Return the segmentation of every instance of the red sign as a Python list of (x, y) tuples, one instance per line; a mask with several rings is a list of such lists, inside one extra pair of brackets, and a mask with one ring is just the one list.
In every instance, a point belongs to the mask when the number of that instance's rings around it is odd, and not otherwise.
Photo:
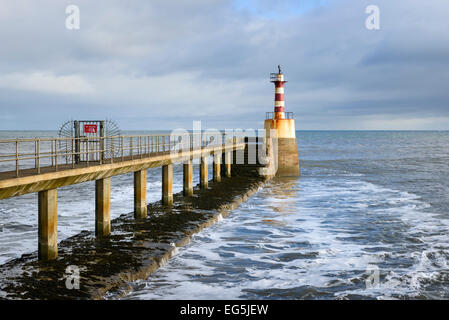
[(85, 124), (84, 127), (84, 133), (97, 133), (97, 125), (95, 124)]

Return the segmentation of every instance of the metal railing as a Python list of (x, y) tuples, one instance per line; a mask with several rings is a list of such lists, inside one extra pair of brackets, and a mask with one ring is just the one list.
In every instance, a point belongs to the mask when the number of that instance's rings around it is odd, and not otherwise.
[(117, 162), (153, 156), (164, 153), (190, 151), (197, 149), (230, 146), (244, 142), (245, 137), (240, 135), (217, 132), (218, 133), (200, 133), (121, 136), (105, 137), (55, 138), (13, 139), (0, 140), (0, 174), (7, 172), (14, 173), (14, 177), (20, 177), (22, 170), (32, 170), (34, 174), (40, 174), (45, 167), (46, 172), (74, 168), (78, 166), (86, 166)]
[[(294, 113), (292, 112), (284, 112), (284, 119), (294, 119)], [(266, 119), (275, 119), (275, 112), (266, 112)]]

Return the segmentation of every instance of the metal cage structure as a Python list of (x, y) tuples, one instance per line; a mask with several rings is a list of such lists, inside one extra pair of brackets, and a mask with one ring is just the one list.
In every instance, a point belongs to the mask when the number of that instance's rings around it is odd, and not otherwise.
[(66, 154), (68, 158), (66, 159), (67, 163), (72, 161), (71, 157), (74, 157), (73, 162), (78, 164), (79, 163), (93, 161), (103, 161), (107, 158), (111, 158), (119, 156), (122, 147), (121, 143), (122, 139), (116, 139), (122, 135), (119, 128), (115, 121), (107, 120), (71, 120), (66, 122), (60, 127), (59, 134), (59, 138), (73, 138), (71, 139), (63, 139), (59, 141), (57, 148), (61, 154)]

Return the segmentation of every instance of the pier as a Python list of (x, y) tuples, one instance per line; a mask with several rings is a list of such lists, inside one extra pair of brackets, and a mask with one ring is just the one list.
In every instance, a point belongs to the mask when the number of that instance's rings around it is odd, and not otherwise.
[[(134, 173), (134, 219), (145, 219), (148, 214), (146, 197), (147, 169), (161, 166), (162, 176), (162, 203), (166, 206), (173, 205), (173, 163), (183, 163), (183, 195), (188, 197), (193, 195), (193, 162), (196, 158), (200, 163), (200, 188), (207, 189), (209, 184), (208, 169), (209, 158), (213, 156), (213, 182), (219, 183), (223, 176), (230, 177), (233, 164), (263, 166), (259, 160), (247, 161), (255, 145), (255, 154), (266, 158), (266, 151), (256, 151), (267, 147), (261, 140), (238, 135), (217, 132), (213, 133), (194, 133), (163, 135), (120, 136), (112, 137), (89, 137), (0, 140), (0, 200), (30, 193), (38, 192), (38, 260), (55, 260), (58, 256), (57, 227), (57, 190), (61, 187), (95, 180), (95, 234), (97, 238), (109, 237), (111, 230), (110, 207), (111, 191), (111, 177), (132, 172)], [(66, 146), (62, 151), (60, 146)]]
[[(175, 254), (176, 248), (189, 243), (191, 236), (222, 218), (256, 192), (273, 176), (300, 176), (294, 115), (284, 110), (284, 76), (279, 65), (279, 72), (270, 78), (275, 85), (275, 112), (267, 112), (263, 130), (248, 132), (237, 130), (184, 131), (180, 133), (125, 136), (111, 134), (114, 130), (108, 131), (109, 121), (70, 121), (61, 126), (59, 138), (12, 139), (0, 140), (0, 200), (38, 192), (38, 228), (37, 251), (12, 260), (0, 266), (0, 298), (74, 298), (103, 299), (107, 293), (118, 297), (129, 289), (129, 283), (139, 279), (145, 279)], [(95, 216), (95, 233), (84, 231), (59, 243), (57, 239), (58, 213), (58, 188), (95, 180)], [(134, 199), (134, 211), (111, 221), (111, 177), (133, 173)], [(159, 202), (147, 204), (147, 169), (161, 167), (162, 195)], [(67, 266), (81, 267), (83, 274), (82, 290), (74, 291), (60, 284), (66, 275)], [(182, 192), (173, 195), (173, 168), (174, 164), (183, 164)], [(199, 164), (199, 185), (193, 186), (194, 162)], [(212, 177), (208, 176), (212, 166)]]
[[(213, 130), (202, 132), (187, 132), (158, 135), (117, 136), (105, 134), (109, 132), (117, 132), (116, 127), (109, 129), (111, 121), (95, 120), (68, 121), (61, 127), (59, 138), (14, 139), (0, 140), (0, 200), (30, 193), (38, 193), (38, 260), (55, 260), (58, 256), (57, 227), (57, 190), (61, 187), (95, 180), (95, 237), (100, 238), (108, 237), (111, 233), (111, 177), (134, 172), (134, 219), (146, 219), (148, 212), (146, 197), (147, 183), (147, 168), (162, 167), (162, 203), (166, 206), (173, 205), (173, 164), (183, 163), (183, 196), (188, 197), (193, 196), (193, 159), (200, 162), (199, 171), (200, 189), (207, 189), (209, 184), (208, 170), (210, 157), (212, 157), (213, 183), (220, 183), (223, 176), (228, 178), (232, 176), (232, 163), (246, 170), (258, 166), (260, 176), (299, 176), (299, 164), (293, 112), (285, 112), (284, 93), (285, 78), (279, 65), (279, 72), (270, 74), (270, 79), (275, 85), (274, 111), (266, 114), (263, 137), (255, 136), (244, 136), (241, 131), (232, 133)], [(67, 137), (60, 137), (64, 132)]]
[[(209, 181), (208, 188), (201, 188), (199, 184), (193, 187), (193, 195), (185, 197), (182, 190), (173, 194), (173, 203), (170, 207), (163, 204), (162, 199), (148, 204), (148, 216), (144, 219), (135, 219), (133, 212), (124, 213), (111, 221), (111, 235), (100, 238), (94, 236), (94, 231), (84, 231), (58, 242), (58, 260), (38, 260), (38, 252), (30, 252), (0, 265), (0, 299), (116, 299), (133, 290), (137, 280), (145, 280), (155, 271), (166, 264), (184, 246), (189, 244), (193, 236), (202, 230), (224, 219), (268, 182), (270, 177), (260, 176), (256, 165), (232, 164), (232, 178), (222, 176), (220, 182)], [(66, 282), (71, 273), (67, 273), (68, 266), (78, 266), (80, 271), (80, 289), (67, 289)]]

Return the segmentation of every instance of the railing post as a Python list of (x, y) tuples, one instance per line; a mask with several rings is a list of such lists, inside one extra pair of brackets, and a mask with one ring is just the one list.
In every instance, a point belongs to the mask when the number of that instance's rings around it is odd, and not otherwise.
[(124, 160), (124, 147), (125, 149), (124, 142), (124, 138), (122, 135), (121, 140), (121, 156), (123, 162)]
[(103, 137), (100, 137), (99, 146), (99, 161), (100, 165), (103, 164), (104, 156), (104, 142)]
[[(75, 164), (76, 150), (74, 148), (74, 143), (75, 143), (74, 139), (71, 139), (71, 144), (72, 144), (71, 148), (72, 154), (72, 168), (74, 168)], [(67, 154), (67, 151), (66, 152)]]
[(37, 158), (37, 173), (40, 174), (40, 139), (38, 139), (37, 142), (37, 150), (36, 154)]
[(104, 121), (101, 121), (100, 124), (100, 160), (100, 164), (102, 164), (105, 160), (105, 139), (104, 141), (105, 134), (105, 130)]
[(37, 140), (34, 140), (34, 154), (35, 166), (36, 171), (37, 169)]
[(59, 170), (58, 169), (58, 155), (57, 144), (57, 140), (54, 140), (55, 144), (54, 151), (55, 149), (55, 171)]
[(19, 177), (19, 143), (17, 138), (16, 140), (16, 144), (15, 142), (16, 148), (16, 177)]
[(150, 151), (150, 136), (147, 136), (146, 141), (146, 151), (147, 157), (149, 157)]
[(141, 136), (139, 136), (139, 152), (140, 158), (143, 158), (142, 151), (142, 143)]
[(51, 161), (51, 165), (53, 168), (54, 164), (54, 153), (53, 144), (53, 140), (50, 140), (51, 150), (51, 157), (50, 155)]
[[(75, 157), (74, 161), (76, 164), (80, 163), (81, 154), (80, 131), (80, 126), (78, 121), (74, 121), (75, 140), (74, 141), (75, 153)], [(73, 151), (73, 146), (72, 149)]]
[(90, 137), (84, 138), (88, 140), (87, 141), (86, 146), (87, 144), (86, 153), (86, 166), (89, 166), (89, 141), (90, 143), (89, 138)]
[(111, 155), (110, 153), (111, 160), (111, 164), (115, 161), (113, 160), (114, 156), (114, 139), (116, 138), (110, 138), (111, 144)]

